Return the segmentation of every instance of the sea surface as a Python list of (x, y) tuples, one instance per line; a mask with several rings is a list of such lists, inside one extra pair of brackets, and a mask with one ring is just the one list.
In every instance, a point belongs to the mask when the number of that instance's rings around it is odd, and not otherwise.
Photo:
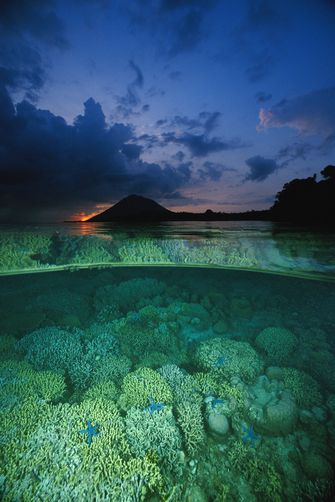
[(117, 502), (334, 501), (335, 433), (335, 235), (328, 232), (262, 222), (176, 222), (157, 225), (135, 226), (77, 223), (54, 225), (1, 226), (0, 238), (0, 498), (5, 501), (113, 501)]

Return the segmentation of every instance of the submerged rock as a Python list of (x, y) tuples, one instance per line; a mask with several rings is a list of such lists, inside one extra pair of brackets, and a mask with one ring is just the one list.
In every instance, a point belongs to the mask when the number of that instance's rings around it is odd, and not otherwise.
[(213, 412), (214, 413), (210, 413), (207, 420), (208, 424), (210, 430), (215, 433), (221, 435), (225, 435), (229, 430), (229, 423), (227, 418), (224, 414), (220, 414)]

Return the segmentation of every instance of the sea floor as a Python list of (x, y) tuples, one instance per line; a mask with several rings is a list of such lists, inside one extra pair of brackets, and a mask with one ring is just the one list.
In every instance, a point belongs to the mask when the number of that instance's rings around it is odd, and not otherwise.
[(71, 272), (50, 272), (0, 277), (0, 442), (1, 450), (0, 495), (4, 501), (167, 501), (171, 502), (274, 501), (315, 501), (334, 500), (335, 416), (335, 283), (251, 272), (194, 268), (123, 267), (116, 269), (96, 269)]

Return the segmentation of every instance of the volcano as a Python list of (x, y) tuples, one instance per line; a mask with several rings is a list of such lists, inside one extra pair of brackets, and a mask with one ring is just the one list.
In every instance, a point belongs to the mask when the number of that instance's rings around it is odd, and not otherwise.
[(103, 222), (127, 220), (136, 220), (157, 221), (173, 219), (177, 214), (165, 208), (153, 200), (145, 197), (133, 194), (124, 198), (105, 211), (89, 219), (90, 222)]

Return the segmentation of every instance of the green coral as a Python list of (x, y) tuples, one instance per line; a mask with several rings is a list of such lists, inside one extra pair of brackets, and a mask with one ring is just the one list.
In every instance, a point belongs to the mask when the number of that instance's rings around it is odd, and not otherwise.
[(95, 361), (95, 364), (93, 370), (92, 381), (95, 383), (106, 380), (112, 380), (117, 383), (121, 381), (126, 375), (130, 371), (132, 364), (130, 359), (124, 355), (120, 355), (108, 354), (108, 355)]
[(39, 260), (39, 255), (47, 252), (50, 242), (50, 236), (40, 233), (34, 233), (23, 230), (20, 232), (2, 232), (0, 236), (0, 268), (1, 272), (14, 270), (33, 269), (45, 267)]
[(217, 389), (217, 396), (222, 399), (226, 402), (226, 407), (229, 410), (225, 412), (228, 416), (235, 415), (241, 415), (245, 411), (248, 402), (247, 395), (246, 391), (242, 387), (225, 382), (219, 382)]
[(287, 329), (279, 327), (269, 327), (262, 330), (256, 337), (256, 344), (266, 355), (268, 364), (276, 364), (281, 365), (288, 361), (290, 356), (296, 347), (297, 345), (297, 339), (291, 331)]
[(105, 399), (110, 400), (116, 400), (118, 395), (118, 390), (116, 386), (113, 381), (107, 380), (105, 381), (101, 381), (91, 386), (87, 390), (83, 395), (83, 400), (93, 400), (97, 398)]
[(132, 407), (138, 407), (143, 408), (149, 406), (149, 399), (152, 399), (157, 402), (167, 405), (172, 403), (172, 395), (171, 388), (159, 373), (153, 369), (144, 367), (137, 370), (126, 375), (123, 381), (122, 388), (122, 393), (119, 400), (120, 406), (124, 409), (128, 409)]
[(155, 451), (163, 465), (171, 471), (176, 471), (180, 470), (180, 463), (181, 437), (170, 407), (165, 406), (161, 411), (154, 411), (151, 415), (149, 410), (140, 410), (132, 407), (127, 413), (126, 420), (126, 434), (132, 452), (137, 456), (142, 456), (151, 451)]
[(162, 293), (165, 289), (165, 285), (163, 282), (156, 279), (146, 278), (135, 278), (116, 284), (109, 284), (97, 288), (95, 295), (94, 302), (97, 312), (99, 312), (106, 307), (116, 305), (122, 313), (127, 313), (131, 310), (137, 310), (138, 303), (141, 302), (145, 299), (149, 300)]
[(154, 239), (133, 239), (123, 240), (121, 246), (118, 250), (119, 255), (122, 262), (129, 263), (170, 263), (170, 259), (160, 246), (158, 241)]
[(196, 454), (199, 449), (203, 446), (205, 439), (204, 421), (201, 409), (201, 403), (198, 401), (186, 400), (182, 400), (176, 405), (177, 417), (177, 421), (181, 429), (186, 449), (189, 455), (192, 456)]
[(218, 390), (219, 386), (217, 375), (217, 373), (212, 371), (213, 372), (197, 372), (192, 375), (195, 381), (200, 392), (205, 395), (216, 395)]
[(282, 379), (286, 389), (288, 389), (296, 401), (299, 407), (311, 408), (312, 407), (321, 404), (322, 400), (322, 396), (319, 389), (319, 385), (313, 377), (302, 371), (294, 368), (282, 368)]
[[(246, 382), (251, 382), (261, 373), (263, 366), (262, 360), (255, 350), (248, 343), (220, 337), (215, 337), (200, 343), (195, 352), (195, 361), (203, 370), (215, 370), (227, 378), (238, 376)], [(220, 359), (224, 359), (221, 365)]]
[[(168, 362), (180, 363), (185, 357), (186, 348), (182, 346), (180, 339), (176, 335), (177, 328), (174, 323), (170, 321), (169, 314), (166, 309), (160, 308), (151, 305), (142, 308), (137, 312), (131, 312), (125, 317), (115, 322), (115, 333), (120, 343), (122, 351), (125, 355), (136, 361), (141, 362), (143, 358), (148, 357), (153, 353), (159, 352), (167, 356), (164, 360), (160, 355), (161, 364), (165, 364)], [(152, 365), (152, 357), (150, 363)]]
[(270, 502), (280, 502), (282, 499), (282, 488), (281, 478), (274, 464), (270, 459), (262, 455), (260, 451), (255, 449), (240, 442), (235, 441), (230, 444), (228, 455), (228, 460), (231, 467), (242, 475), (249, 483), (253, 492), (257, 496), (257, 500), (262, 500)]
[(68, 264), (84, 264), (105, 263), (109, 263), (118, 261), (116, 249), (114, 244), (112, 238), (102, 238), (96, 235), (85, 235), (75, 236), (61, 235), (56, 233), (52, 236), (48, 252), (41, 258), (49, 263), (53, 263), (57, 265)]
[(13, 361), (9, 360), (0, 362), (0, 398), (3, 407), (11, 407), (20, 401), (31, 398), (35, 398), (36, 400), (51, 401), (59, 400), (65, 394), (66, 386), (64, 376), (50, 371), (36, 371), (27, 363), (23, 361)]
[(74, 329), (71, 331), (56, 327), (44, 327), (36, 330), (26, 335), (16, 343), (16, 350), (25, 354), (25, 359), (35, 367), (39, 369), (66, 370), (70, 368), (72, 364), (80, 358), (82, 354), (81, 338), (83, 334), (80, 330)]
[[(118, 500), (123, 501), (134, 500), (143, 501), (148, 491), (160, 493), (163, 483), (163, 479), (155, 458), (149, 454), (139, 458), (132, 456), (126, 437), (124, 423), (116, 407), (112, 402), (101, 399), (85, 401), (78, 405), (65, 404), (54, 406), (29, 401), (15, 408), (11, 414), (0, 413), (4, 433), (2, 438), (4, 475), (6, 478), (5, 491), (2, 499), (7, 502), (14, 500), (60, 500), (68, 502), (75, 500)], [(100, 435), (95, 438), (90, 447), (82, 434), (77, 431), (86, 427), (88, 419), (100, 424)]]

